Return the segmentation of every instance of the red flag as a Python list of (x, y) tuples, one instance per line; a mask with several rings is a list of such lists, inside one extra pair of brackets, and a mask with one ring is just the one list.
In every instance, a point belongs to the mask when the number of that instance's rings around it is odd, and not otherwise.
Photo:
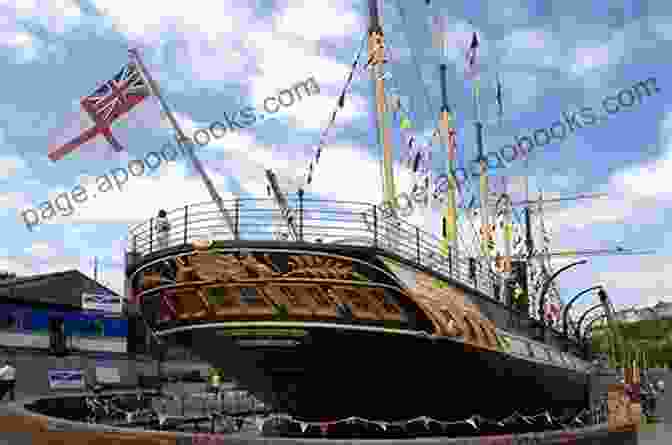
[(87, 122), (80, 134), (63, 145), (50, 147), (48, 155), (52, 161), (60, 160), (67, 154), (100, 135), (104, 136), (116, 151), (120, 151), (124, 149), (111, 133), (111, 125), (118, 119), (126, 114), (134, 107), (150, 95), (150, 91), (137, 67), (130, 62), (112, 79), (100, 87), (92, 94), (81, 99), (80, 103), (83, 111), (83, 118)]

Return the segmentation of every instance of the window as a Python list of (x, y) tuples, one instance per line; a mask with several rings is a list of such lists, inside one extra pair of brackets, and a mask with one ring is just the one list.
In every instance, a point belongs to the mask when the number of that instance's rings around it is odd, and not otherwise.
[(241, 287), (241, 295), (240, 299), (242, 304), (253, 304), (257, 301), (258, 297), (256, 288), (252, 287)]
[(511, 347), (511, 352), (515, 353), (520, 355), (529, 356), (530, 354), (527, 343), (523, 341), (516, 338), (509, 338)]

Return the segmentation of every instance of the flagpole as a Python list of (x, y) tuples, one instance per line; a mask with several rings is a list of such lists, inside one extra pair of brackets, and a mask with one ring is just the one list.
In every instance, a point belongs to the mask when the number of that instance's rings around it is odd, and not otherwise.
[(144, 64), (137, 49), (130, 49), (129, 54), (136, 62), (151, 92), (158, 100), (165, 115), (169, 120), (177, 135), (178, 144), (186, 148), (186, 152), (191, 160), (192, 164), (201, 177), (211, 197), (218, 207), (224, 219), (226, 224), (233, 235), (235, 240), (240, 238), (230, 213), (225, 207), (222, 199), (216, 190), (199, 159), (196, 156), (193, 149), (193, 142), (188, 138), (185, 135), (161, 93), (158, 85), (154, 80)]

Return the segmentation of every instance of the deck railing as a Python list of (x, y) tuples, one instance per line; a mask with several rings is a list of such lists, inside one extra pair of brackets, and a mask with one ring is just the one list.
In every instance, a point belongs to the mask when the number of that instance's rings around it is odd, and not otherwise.
[[(385, 214), (379, 206), (361, 203), (303, 199), (289, 199), (289, 206), (294, 209), (291, 214), (298, 233), (299, 241), (318, 243), (373, 247), (390, 252), (412, 263), (432, 268), (470, 288), (479, 290), (494, 299), (494, 286), (498, 279), (485, 262), (478, 259), (470, 260), (469, 255), (457, 249), (450, 249), (446, 256), (440, 254), (438, 238), (402, 220)], [(165, 248), (186, 245), (198, 239), (235, 240), (267, 240), (284, 238), (291, 242), (291, 236), (281, 212), (271, 199), (238, 199), (224, 202), (234, 221), (235, 227), (231, 231), (213, 201), (190, 205), (167, 212), (167, 218), (170, 224), (170, 230), (163, 234), (157, 233), (156, 218), (129, 228), (129, 251), (137, 253), (141, 257)]]

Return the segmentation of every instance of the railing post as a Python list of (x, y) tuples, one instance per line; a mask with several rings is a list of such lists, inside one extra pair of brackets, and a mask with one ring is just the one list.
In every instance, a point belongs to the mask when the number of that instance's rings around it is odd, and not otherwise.
[(303, 188), (299, 188), (298, 192), (299, 202), (299, 237), (300, 241), (303, 241), (303, 200), (304, 192)]
[(235, 229), (234, 237), (235, 239), (239, 239), (240, 235), (240, 198), (236, 198), (235, 203), (234, 216), (235, 220), (234, 222), (235, 226), (234, 231)]
[(373, 205), (373, 221), (374, 241), (374, 247), (377, 248), (378, 246), (378, 227), (377, 220), (378, 222), (377, 215), (377, 205)]
[(449, 275), (452, 279), (453, 277), (452, 275), (453, 271), (453, 264), (452, 260), (453, 250), (452, 246), (449, 246), (448, 249), (448, 253), (449, 271)]
[(154, 222), (153, 224), (154, 218), (151, 218), (150, 221), (150, 242), (149, 253), (151, 253), (153, 249), (153, 236)]
[(418, 227), (416, 225), (416, 243), (417, 259), (417, 263), (420, 264), (421, 264), (420, 244), (420, 231)]
[(187, 245), (187, 241), (188, 237), (187, 236), (188, 216), (188, 205), (184, 205), (184, 222), (183, 239), (184, 245)]

